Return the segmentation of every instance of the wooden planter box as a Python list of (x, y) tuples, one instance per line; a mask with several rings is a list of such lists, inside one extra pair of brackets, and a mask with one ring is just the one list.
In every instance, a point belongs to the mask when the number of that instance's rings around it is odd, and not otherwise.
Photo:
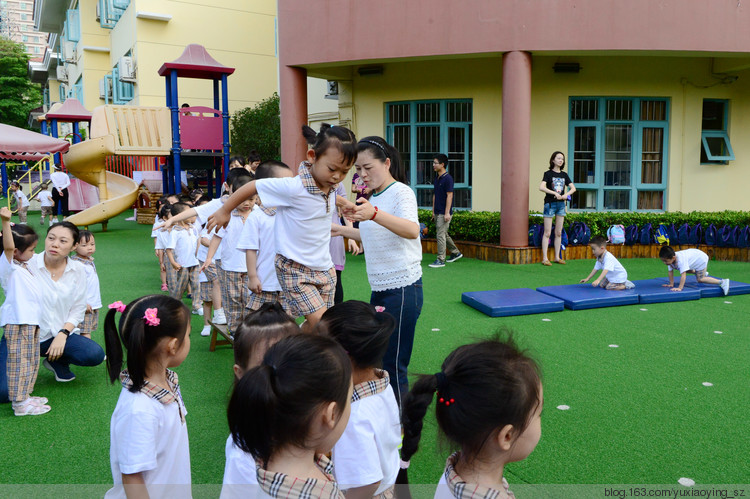
[[(493, 244), (462, 241), (453, 241), (464, 256), (481, 260), (512, 264), (521, 264), (542, 263), (542, 252), (540, 247), (506, 248)], [(616, 258), (658, 258), (660, 246), (655, 244), (647, 245), (610, 245), (606, 247)], [(707, 253), (712, 260), (746, 262), (750, 261), (750, 248), (727, 248), (714, 246), (698, 245), (697, 248)], [(593, 259), (590, 247), (586, 246), (568, 246), (562, 253), (564, 260)], [(422, 239), (422, 248), (424, 253), (437, 253), (437, 243), (435, 239)], [(687, 249), (695, 246), (686, 246), (672, 245), (675, 250)], [(549, 252), (550, 257), (554, 254), (551, 246)]]

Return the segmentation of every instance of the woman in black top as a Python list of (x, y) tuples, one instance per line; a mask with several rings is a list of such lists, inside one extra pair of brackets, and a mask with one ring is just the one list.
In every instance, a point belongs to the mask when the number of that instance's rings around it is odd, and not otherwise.
[(566, 199), (577, 190), (567, 174), (562, 171), (565, 165), (565, 155), (559, 151), (555, 151), (550, 158), (548, 171), (544, 173), (539, 189), (546, 194), (544, 200), (544, 234), (542, 240), (543, 265), (550, 266), (551, 264), (548, 258), (548, 246), (553, 216), (555, 220), (555, 236), (554, 247), (555, 253), (554, 262), (561, 264), (566, 264), (560, 254), (561, 237), (566, 209)]

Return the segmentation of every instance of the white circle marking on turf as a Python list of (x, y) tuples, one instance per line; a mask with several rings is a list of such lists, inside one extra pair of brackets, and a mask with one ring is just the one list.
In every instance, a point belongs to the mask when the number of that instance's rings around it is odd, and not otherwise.
[(615, 344), (610, 344), (609, 347), (612, 348), (617, 348), (620, 346)]
[(689, 478), (688, 478), (683, 477), (678, 480), (678, 483), (682, 485), (687, 487), (691, 487), (695, 485), (695, 481)]
[(566, 405), (560, 405), (556, 407), (558, 408), (557, 409), (565, 411), (570, 409), (570, 406)]
[(703, 382), (702, 385), (708, 387), (714, 386), (713, 385), (713, 383), (707, 382)]
[(715, 334), (723, 334), (723, 332), (721, 331), (714, 331)]
[(544, 318), (541, 320), (545, 322), (550, 322), (551, 320), (552, 319)]
[(645, 308), (641, 308), (640, 311), (646, 311), (649, 310)]
[(438, 328), (432, 328), (432, 331), (435, 332), (437, 332), (441, 330)]
[(725, 304), (732, 304), (732, 302), (730, 301), (724, 301)]

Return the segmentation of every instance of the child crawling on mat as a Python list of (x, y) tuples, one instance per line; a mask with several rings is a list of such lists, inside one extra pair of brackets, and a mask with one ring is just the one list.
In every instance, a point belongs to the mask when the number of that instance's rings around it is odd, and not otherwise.
[[(662, 286), (671, 287), (671, 291), (682, 291), (684, 287), (688, 273), (695, 274), (697, 281), (701, 283), (720, 285), (725, 297), (729, 292), (729, 279), (719, 279), (708, 276), (707, 265), (709, 258), (705, 252), (695, 248), (691, 248), (675, 252), (673, 248), (669, 246), (663, 246), (660, 251), (659, 257), (668, 267), (668, 271), (669, 283)], [(675, 286), (674, 281), (674, 270), (678, 270), (680, 274), (680, 280), (679, 285)]]
[(634, 288), (634, 284), (627, 279), (627, 272), (620, 262), (606, 249), (607, 241), (603, 236), (599, 235), (592, 237), (590, 245), (593, 254), (596, 258), (596, 262), (594, 268), (588, 276), (579, 282), (584, 283), (593, 277), (598, 270), (602, 270), (600, 275), (591, 285), (595, 287), (599, 286), (608, 290), (622, 290)]

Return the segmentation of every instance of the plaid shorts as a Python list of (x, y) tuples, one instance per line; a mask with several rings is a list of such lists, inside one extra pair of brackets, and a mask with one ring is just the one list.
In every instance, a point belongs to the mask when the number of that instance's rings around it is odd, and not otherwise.
[(24, 402), (32, 392), (37, 376), (40, 356), (39, 337), (39, 328), (35, 325), (28, 325), (6, 324), (4, 330), (8, 350), (7, 359), (7, 368), (8, 395), (11, 402)]
[(261, 291), (261, 293), (250, 293), (246, 308), (249, 310), (256, 311), (264, 304), (278, 302), (284, 309), (288, 313), (286, 302), (283, 293), (280, 291)]
[(626, 284), (624, 283), (611, 283), (605, 276), (600, 282), (599, 287), (609, 290), (621, 289)]
[[(213, 300), (212, 294), (214, 285), (216, 280), (218, 279), (215, 264), (210, 264), (203, 272), (207, 280), (206, 282), (200, 282), (200, 295), (201, 299), (205, 302), (212, 302)], [(200, 262), (201, 267), (204, 262)]]
[(294, 317), (306, 316), (324, 308), (331, 308), (334, 304), (336, 281), (335, 267), (332, 267), (326, 271), (316, 271), (278, 254), (275, 258), (276, 273), (284, 294), (284, 299), (288, 308), (287, 311)]
[(51, 206), (41, 206), (41, 217), (49, 216), (52, 217), (53, 215), (53, 207)]
[(183, 267), (178, 271), (173, 268), (171, 264), (166, 268), (171, 269), (173, 274), (170, 282), (169, 271), (168, 272), (168, 283), (170, 296), (179, 300), (181, 300), (184, 293), (187, 288), (188, 282), (190, 282), (193, 294), (193, 303), (197, 305), (198, 299), (197, 295), (200, 291), (198, 285), (199, 268), (197, 265), (187, 268)]
[(703, 268), (705, 269), (695, 270), (691, 270), (687, 272), (690, 273), (694, 273), (696, 277), (697, 280), (701, 280), (706, 277), (706, 274), (707, 268)]
[(83, 322), (82, 322), (77, 326), (80, 330), (80, 334), (90, 334), (98, 328), (99, 308), (90, 312), (86, 312)]
[(27, 221), (28, 206), (26, 207), (20, 208), (18, 209), (19, 223), (26, 223)]
[(247, 274), (244, 272), (238, 272), (222, 270), (224, 277), (223, 281), (221, 281), (223, 306), (227, 319), (228, 329), (233, 332), (241, 322), (244, 316), (248, 293), (247, 286)]

